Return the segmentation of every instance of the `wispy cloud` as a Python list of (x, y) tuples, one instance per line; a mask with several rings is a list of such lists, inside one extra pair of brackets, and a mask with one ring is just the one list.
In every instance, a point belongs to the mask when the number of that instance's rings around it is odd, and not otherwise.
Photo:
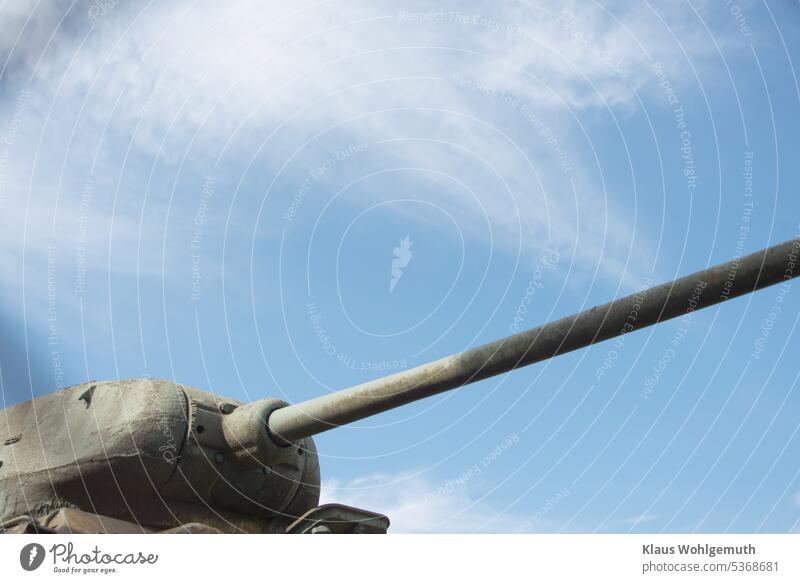
[[(39, 167), (21, 165), (13, 171), (23, 186), (7, 199), (7, 215), (20, 216), (28, 203), (34, 207), (28, 221), (54, 206), (54, 193), (75, 186), (89, 169), (98, 182), (106, 180), (124, 201), (142, 198), (141, 186), (118, 182), (122, 151), (143, 152), (167, 163), (207, 164), (224, 147), (245, 159), (255, 146), (265, 151), (276, 169), (296, 156), (303, 141), (322, 130), (339, 127), (338, 132), (316, 137), (313, 147), (331, 151), (344, 140), (382, 142), (388, 167), (430, 168), (470, 186), (472, 198), (448, 179), (417, 186), (430, 200), (461, 210), (466, 233), (488, 219), (496, 244), (537, 248), (545, 241), (576, 252), (578, 266), (615, 278), (645, 269), (651, 259), (645, 234), (635, 233), (625, 197), (605, 190), (584, 145), (576, 112), (634, 106), (637, 92), (650, 83), (649, 60), (674, 61), (668, 29), (643, 8), (616, 7), (613, 13), (576, 4), (529, 6), (447, 3), (433, 11), (427, 3), (377, 3), (354, 1), (343, 4), (238, 2), (233, 4), (151, 5), (140, 11), (119, 2), (98, 16), (90, 14), (93, 3), (56, 4), (28, 15), (25, 2), (6, 3), (2, 11), (21, 41), (4, 40), (0, 50), (32, 91), (26, 131), (33, 139), (16, 147), (15, 160), (39, 160)], [(141, 219), (134, 204), (114, 210), (119, 235), (126, 221), (136, 224), (137, 240), (154, 239), (159, 232), (139, 234)], [(178, 209), (191, 203), (159, 189), (149, 194), (148, 204), (167, 194)], [(77, 203), (65, 195), (58, 220), (71, 221), (68, 207)], [(93, 221), (101, 229), (112, 220), (107, 210)], [(43, 160), (63, 173), (41, 171)], [(564, 157), (569, 155), (570, 175), (563, 172)], [(75, 152), (83, 153), (83, 164), (75, 163)], [(365, 194), (354, 188), (355, 204)], [(117, 261), (118, 270), (133, 263)], [(688, 48), (702, 54), (702, 44)], [(480, 228), (472, 236), (486, 236)]]
[(513, 532), (524, 522), (524, 518), (507, 513), (500, 515), (496, 509), (471, 492), (471, 488), (468, 484), (461, 488), (443, 488), (432, 480), (420, 474), (405, 473), (401, 474), (378, 474), (361, 477), (345, 482), (332, 478), (322, 483), (321, 503), (337, 502), (374, 511), (387, 515), (391, 522), (390, 533), (426, 533)]
[(660, 517), (656, 514), (644, 514), (636, 516), (619, 520), (619, 524), (625, 525), (636, 526), (643, 524), (650, 523), (657, 520)]

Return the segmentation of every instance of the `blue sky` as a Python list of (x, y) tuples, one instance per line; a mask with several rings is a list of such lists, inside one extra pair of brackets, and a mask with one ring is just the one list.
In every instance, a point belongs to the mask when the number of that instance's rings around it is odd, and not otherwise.
[[(795, 236), (800, 229), (797, 170), (800, 92), (796, 71), (799, 5), (789, 2), (566, 3), (372, 2), (225, 3), (5, 2), (0, 5), (0, 260), (2, 396), (7, 405), (90, 379), (162, 377), (246, 401), (274, 395), (295, 402), (426, 362)], [(326, 498), (388, 513), (397, 532), (786, 532), (800, 529), (798, 291), (773, 288), (676, 321), (420, 402), (317, 437)]]

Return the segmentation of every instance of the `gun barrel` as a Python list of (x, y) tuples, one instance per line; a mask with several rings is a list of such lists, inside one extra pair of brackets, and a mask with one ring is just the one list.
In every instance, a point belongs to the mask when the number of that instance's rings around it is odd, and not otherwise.
[(300, 403), (275, 410), (267, 420), (271, 435), (288, 442), (306, 437), (431, 396), (650, 326), (793, 278), (800, 248), (800, 236), (786, 242), (605, 304), (424, 365)]

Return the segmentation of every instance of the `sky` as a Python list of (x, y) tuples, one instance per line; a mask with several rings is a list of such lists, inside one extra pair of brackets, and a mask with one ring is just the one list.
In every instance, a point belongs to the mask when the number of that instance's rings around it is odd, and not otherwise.
[[(272, 395), (295, 403), (436, 359), (795, 237), (800, 231), (798, 186), (800, 6), (797, 1), (543, 2), (160, 2), (0, 0), (0, 319), (0, 386), (4, 407), (91, 379), (164, 378), (247, 402)], [(318, 436), (324, 498), (384, 513), (392, 519), (391, 532), (800, 532), (800, 332), (800, 297), (796, 286), (771, 288), (692, 315), (391, 411)]]

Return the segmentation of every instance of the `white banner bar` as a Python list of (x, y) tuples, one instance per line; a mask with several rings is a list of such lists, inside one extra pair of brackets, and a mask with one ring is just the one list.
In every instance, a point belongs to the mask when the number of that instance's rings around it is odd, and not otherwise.
[(675, 581), (796, 582), (800, 580), (800, 535), (406, 535), (370, 536), (210, 535), (8, 535), (0, 537), (0, 581), (98, 580), (119, 582), (148, 580), (228, 583), (232, 581), (307, 581), (344, 582), (363, 581), (568, 581)]

